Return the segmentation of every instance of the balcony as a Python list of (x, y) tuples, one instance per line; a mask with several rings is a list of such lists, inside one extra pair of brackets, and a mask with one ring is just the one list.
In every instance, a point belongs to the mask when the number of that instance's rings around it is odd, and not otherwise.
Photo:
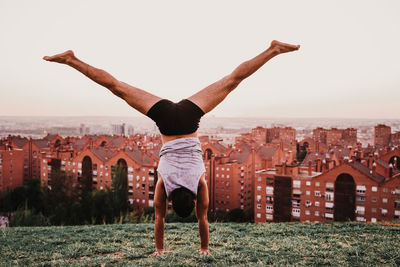
[(325, 218), (329, 219), (333, 219), (334, 217), (335, 216), (331, 213), (325, 213)]

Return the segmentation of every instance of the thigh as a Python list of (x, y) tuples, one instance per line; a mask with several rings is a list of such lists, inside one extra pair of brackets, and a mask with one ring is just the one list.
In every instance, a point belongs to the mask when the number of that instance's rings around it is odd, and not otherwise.
[(210, 85), (193, 95), (187, 99), (194, 103), (202, 109), (204, 113), (208, 113), (224, 100), (229, 93), (237, 86), (232, 79), (233, 78), (229, 75)]
[(141, 89), (135, 87), (123, 82), (119, 82), (119, 90), (122, 94), (122, 98), (131, 106), (137, 110), (145, 115), (146, 115), (149, 109), (156, 103), (162, 99), (162, 98), (159, 97)]

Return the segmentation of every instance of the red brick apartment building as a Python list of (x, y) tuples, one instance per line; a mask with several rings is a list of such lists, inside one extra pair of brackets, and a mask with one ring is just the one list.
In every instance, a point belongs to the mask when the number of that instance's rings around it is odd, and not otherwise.
[(388, 147), (399, 146), (400, 144), (400, 132), (397, 132), (392, 134), (391, 132), (391, 128), (392, 127), (381, 124), (379, 124), (374, 127), (374, 143), (375, 147)]
[(157, 178), (155, 170), (158, 163), (158, 155), (161, 143), (160, 137), (153, 135), (136, 135), (128, 137), (101, 135), (87, 135), (81, 138), (71, 137), (63, 138), (57, 135), (48, 135), (42, 139), (29, 139), (9, 136), (6, 140), (0, 140), (0, 192), (4, 193), (7, 188), (11, 190), (26, 183), (28, 179), (40, 178), (42, 186), (51, 187), (51, 169), (60, 169), (65, 171), (74, 178), (75, 183), (81, 181), (84, 176), (89, 178), (89, 189), (95, 189), (104, 190), (112, 185), (112, 173), (116, 165), (123, 166), (127, 174), (129, 201), (135, 207), (140, 208), (153, 206), (154, 189)]
[[(353, 220), (365, 222), (372, 222), (394, 220), (400, 220), (400, 170), (394, 170), (392, 165), (388, 165), (387, 177), (376, 172), (376, 158), (370, 170), (371, 160), (363, 160), (359, 161), (345, 160), (341, 165), (329, 168), (322, 172), (315, 171), (310, 163), (307, 169), (302, 169), (295, 165), (277, 165), (275, 169), (261, 171), (256, 174), (255, 189), (254, 216), (255, 222), (269, 222), (292, 221), (308, 222), (341, 221)], [(400, 153), (396, 153), (396, 158), (400, 158)]]
[(353, 144), (357, 143), (357, 129), (353, 128), (339, 129), (335, 128), (327, 129), (320, 127), (319, 127), (313, 130), (313, 140), (316, 142), (322, 143), (328, 146), (335, 145), (339, 143), (342, 139), (345, 143)]
[(234, 209), (240, 208), (246, 212), (252, 210), (254, 201), (254, 178), (256, 173), (271, 166), (275, 166), (276, 163), (291, 159), (294, 153), (288, 151), (286, 147), (282, 146), (282, 142), (277, 145), (271, 145), (265, 144), (257, 146), (251, 146), (244, 142), (235, 144), (233, 147), (228, 148), (216, 141), (210, 141), (204, 140), (202, 147), (206, 169), (206, 178), (209, 188), (210, 210), (213, 211), (222, 210), (228, 212)]
[(18, 186), (23, 186), (23, 177), (24, 151), (18, 148), (14, 149), (7, 148), (4, 146), (0, 146), (0, 194), (4, 194), (8, 189), (11, 190)]
[(289, 145), (296, 145), (296, 130), (291, 127), (283, 127), (285, 128), (280, 127), (266, 128), (259, 126), (260, 127), (253, 128), (250, 133), (245, 133), (235, 138), (235, 143), (245, 143), (255, 145), (255, 146), (263, 144), (276, 143), (280, 143), (282, 142)]
[[(84, 176), (89, 179), (91, 185), (91, 189), (104, 190), (112, 187), (112, 174), (118, 164), (125, 169), (128, 186), (128, 199), (132, 206), (136, 208), (153, 207), (155, 185), (157, 180), (156, 168), (158, 164), (158, 158), (159, 148), (146, 149), (147, 146), (154, 147), (148, 144), (154, 140), (147, 138), (148, 143), (142, 146), (142, 138), (138, 138), (130, 140), (123, 139), (119, 136), (110, 137), (104, 136), (93, 136), (85, 142), (77, 142), (82, 147), (75, 151), (63, 151), (58, 153), (59, 157), (55, 157), (54, 153), (43, 153), (42, 160), (43, 165), (41, 179), (42, 185), (48, 185), (51, 189), (51, 169), (55, 167), (65, 171), (74, 177), (78, 181), (82, 180)], [(54, 159), (58, 159), (58, 163), (54, 164)]]
[[(209, 187), (210, 211), (222, 210), (227, 211), (239, 208), (247, 212), (254, 210), (255, 222), (280, 221), (310, 221), (343, 220), (376, 221), (398, 219), (399, 215), (400, 177), (400, 150), (396, 148), (384, 148), (336, 147), (330, 148), (315, 141), (310, 141), (309, 152), (300, 167), (295, 161), (295, 145), (286, 143), (291, 137), (284, 137), (271, 143), (260, 143), (266, 130), (258, 126), (250, 135), (242, 135), (234, 145), (228, 147), (215, 140), (200, 136), (206, 169), (206, 178)], [(158, 152), (161, 146), (160, 135), (138, 135), (130, 136), (88, 135), (81, 137), (62, 137), (55, 135), (49, 135), (42, 139), (25, 139), (13, 136), (0, 141), (0, 192), (4, 192), (7, 187), (11, 189), (23, 184), (24, 180), (39, 175), (42, 185), (51, 187), (51, 170), (59, 168), (71, 174), (76, 182), (84, 180), (83, 177), (89, 177), (89, 188), (103, 190), (112, 185), (112, 173), (117, 164), (124, 167), (128, 184), (129, 200), (134, 208), (153, 207), (154, 190), (157, 179)], [(288, 136), (293, 136), (288, 129)], [(312, 151), (313, 146), (319, 150)]]

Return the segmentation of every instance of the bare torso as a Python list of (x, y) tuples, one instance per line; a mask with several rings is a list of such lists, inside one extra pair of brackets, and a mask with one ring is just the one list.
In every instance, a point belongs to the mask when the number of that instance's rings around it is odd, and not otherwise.
[(165, 144), (166, 142), (181, 138), (188, 137), (197, 137), (197, 130), (196, 132), (189, 134), (182, 135), (178, 135), (168, 136), (161, 134), (162, 143)]

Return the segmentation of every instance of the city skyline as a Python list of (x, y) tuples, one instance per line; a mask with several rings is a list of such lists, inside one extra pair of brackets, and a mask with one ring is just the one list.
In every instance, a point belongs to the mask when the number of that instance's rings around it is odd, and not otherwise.
[(400, 52), (390, 48), (400, 44), (399, 30), (400, 20), (396, 13), (400, 6), (396, 1), (379, 2), (375, 1), (329, 2), (308, 1), (284, 3), (257, 1), (245, 4), (238, 2), (221, 1), (217, 3), (209, 1), (189, 4), (183, 1), (153, 2), (114, 2), (110, 4), (104, 1), (71, 2), (62, 6), (49, 1), (24, 2), (24, 6), (3, 0), (0, 4), (0, 28), (4, 35), (4, 41), (0, 45), (0, 51), (3, 61), (0, 70), (4, 76), (0, 81), (3, 102), (0, 108), (0, 116), (143, 116), (110, 92), (68, 67), (43, 61), (41, 57), (72, 49), (78, 57), (96, 67), (104, 69), (120, 80), (174, 101), (187, 97), (231, 72), (235, 67), (268, 47), (270, 41), (274, 39), (301, 45), (300, 51), (275, 58), (242, 83), (225, 101), (206, 116), (227, 117), (348, 118), (399, 119), (400, 109), (397, 100), (400, 96), (400, 79), (398, 75)]

